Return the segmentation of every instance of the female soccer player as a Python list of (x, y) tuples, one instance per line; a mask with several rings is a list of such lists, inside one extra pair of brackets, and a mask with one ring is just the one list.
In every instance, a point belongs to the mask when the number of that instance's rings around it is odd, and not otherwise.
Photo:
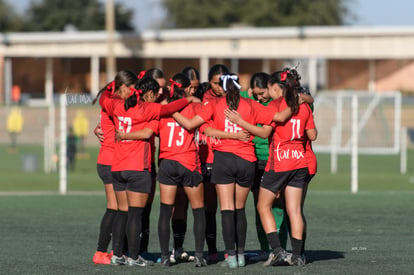
[[(212, 147), (216, 140), (203, 134), (204, 129), (200, 129), (198, 138), (199, 140), (200, 159), (204, 185), (205, 198), (206, 230), (206, 241), (208, 248), (208, 255), (205, 259), (210, 263), (214, 263), (218, 261), (217, 247), (216, 243), (217, 233), (216, 217), (217, 207), (217, 195), (215, 187), (211, 182), (211, 175), (213, 167), (213, 162), (214, 156)], [(198, 96), (202, 96), (203, 105), (215, 105), (218, 100), (223, 96), (223, 91), (219, 85), (221, 75), (229, 73), (229, 69), (223, 64), (215, 64), (210, 69), (208, 75), (208, 90)], [(206, 123), (206, 128), (208, 127), (208, 123)]]
[[(101, 145), (97, 161), (97, 168), (98, 174), (104, 184), (107, 203), (107, 209), (101, 220), (98, 242), (98, 247), (96, 252), (93, 257), (93, 262), (96, 264), (110, 264), (110, 260), (112, 255), (107, 253), (108, 246), (111, 238), (113, 222), (118, 209), (117, 202), (112, 183), (111, 168), (114, 150), (115, 134), (115, 129), (112, 119), (104, 109), (101, 109), (99, 126), (102, 132), (102, 138), (99, 140)], [(124, 84), (128, 86), (135, 84), (135, 78), (131, 78), (120, 76), (121, 85)], [(112, 93), (112, 89), (115, 89), (114, 85), (108, 85), (107, 87)], [(93, 105), (96, 101), (94, 99)]]
[[(268, 138), (263, 138), (256, 136), (253, 140), (257, 159), (256, 163), (255, 178), (251, 190), (253, 195), (255, 211), (255, 217), (256, 231), (261, 250), (259, 254), (250, 258), (249, 261), (267, 261), (270, 252), (268, 241), (260, 220), (260, 216), (257, 210), (257, 206), (260, 184), (268, 158), (269, 146)], [(270, 75), (263, 72), (259, 72), (252, 75), (250, 82), (250, 87), (247, 91), (243, 91), (240, 93), (242, 97), (251, 98), (266, 106), (272, 101), (269, 91), (268, 83), (270, 79)], [(288, 233), (287, 224), (284, 213), (284, 203), (282, 198), (278, 198), (272, 206), (272, 213), (276, 221), (278, 234), (283, 248), (286, 248), (287, 237)]]
[[(296, 80), (290, 71), (286, 70), (271, 74), (271, 96), (278, 99), (271, 102), (268, 107), (278, 110), (288, 105), (292, 110), (293, 115), (288, 122), (273, 124), (274, 129), (269, 149), (269, 157), (259, 192), (258, 211), (272, 251), (264, 265), (267, 266), (274, 265), (286, 260), (287, 252), (281, 247), (279, 238), (276, 229), (276, 224), (271, 209), (274, 200), (279, 196), (279, 192), (284, 191), (286, 208), (291, 227), (291, 240), (292, 252), (291, 265), (303, 265), (302, 252), (302, 242), (304, 224), (301, 210), (303, 189), (305, 185), (308, 171), (303, 143), (305, 134), (311, 140), (315, 140), (317, 135), (310, 107), (306, 104), (298, 104), (296, 89)], [(262, 129), (239, 119), (231, 119), (227, 111), (228, 118), (254, 134), (265, 138), (270, 133), (268, 128)]]
[[(256, 159), (253, 144), (250, 139), (248, 142), (230, 139), (223, 139), (212, 146), (215, 151), (214, 156), (213, 170), (211, 180), (215, 184), (221, 208), (222, 218), (222, 230), (227, 256), (224, 265), (233, 268), (245, 266), (244, 250), (246, 237), (247, 223), (244, 209), (246, 201), (254, 176), (254, 163)], [(252, 100), (240, 97), (240, 86), (236, 75), (227, 74), (220, 76), (219, 84), (225, 96), (214, 105), (206, 104), (194, 118), (190, 120), (175, 112), (173, 116), (181, 125), (190, 130), (199, 126), (207, 121), (211, 121), (210, 126), (219, 130), (235, 133), (243, 130), (241, 127), (226, 120), (224, 116), (224, 110), (228, 109), (238, 110), (247, 121), (254, 123), (261, 123), (265, 122), (269, 123), (273, 120), (279, 121), (283, 121), (289, 117), (291, 113), (289, 109), (285, 111), (271, 114), (265, 110), (263, 106)]]
[[(118, 203), (119, 211), (115, 219), (115, 224), (113, 232), (113, 255), (111, 259), (111, 265), (127, 264), (133, 266), (147, 266), (152, 264), (152, 261), (147, 261), (138, 255), (140, 244), (140, 236), (142, 225), (142, 214), (151, 190), (151, 152), (150, 145), (148, 140), (125, 140), (115, 144), (115, 149), (112, 168), (112, 176), (115, 193)], [(121, 85), (119, 78), (124, 74), (133, 79), (137, 80), (136, 76), (132, 73), (127, 71), (120, 71), (114, 79), (115, 90), (120, 92), (117, 98), (112, 97), (110, 93), (104, 92), (100, 99), (100, 104), (114, 119), (114, 123), (118, 131), (125, 132), (129, 132), (155, 126), (149, 122), (164, 116), (168, 116), (171, 112), (179, 110), (184, 107), (190, 102), (197, 99), (193, 97), (186, 98), (164, 106), (156, 103), (148, 102), (142, 102), (137, 100), (137, 95), (141, 91), (135, 89), (134, 85), (129, 86)], [(128, 240), (128, 260), (122, 255), (123, 241), (121, 241), (125, 232)], [(150, 81), (156, 81), (151, 78)], [(143, 80), (139, 83), (142, 84)]]
[[(171, 263), (174, 263), (178, 261), (186, 261), (194, 259), (183, 249), (184, 240), (187, 228), (187, 221), (188, 199), (184, 190), (183, 186), (178, 186), (176, 196), (174, 207), (173, 215), (171, 221), (172, 228), (173, 234), (173, 241), (174, 245), (170, 259)], [(189, 88), (185, 87), (184, 91), (186, 96), (194, 95), (198, 97), (196, 93), (199, 89), (200, 79), (198, 70), (193, 67), (186, 67), (182, 70), (182, 74), (186, 76), (190, 80), (190, 84)]]

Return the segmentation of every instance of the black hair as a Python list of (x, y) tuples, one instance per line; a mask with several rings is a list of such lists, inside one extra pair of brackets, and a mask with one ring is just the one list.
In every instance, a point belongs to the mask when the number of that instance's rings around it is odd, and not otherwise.
[(252, 75), (250, 82), (250, 88), (252, 89), (256, 87), (262, 89), (269, 87), (267, 86), (270, 78), (270, 75), (264, 72), (259, 72)]
[(281, 70), (283, 71), (278, 71), (272, 74), (269, 81), (270, 84), (278, 84), (281, 89), (283, 89), (283, 95), (285, 99), (287, 104), (291, 109), (293, 114), (296, 114), (299, 110), (299, 105), (297, 95), (296, 85), (296, 80), (293, 74), (288, 70)]
[(208, 75), (208, 81), (212, 81), (211, 80), (215, 75), (222, 74), (228, 74), (230, 72), (228, 68), (225, 65), (221, 64), (214, 64), (210, 69)]
[[(170, 91), (173, 90), (173, 92), (172, 96), (167, 97), (167, 102), (171, 102), (181, 98), (185, 97), (185, 94), (184, 89), (190, 86), (191, 82), (189, 78), (185, 75), (181, 73), (177, 73), (171, 78), (170, 82), (171, 82), (171, 86)], [(181, 87), (178, 86), (174, 84), (171, 80), (181, 85)]]
[(164, 74), (163, 71), (157, 68), (152, 68), (148, 70), (147, 70), (144, 75), (144, 77), (151, 77), (155, 79), (162, 78), (164, 78)]
[[(120, 70), (116, 75), (114, 79), (114, 81), (112, 81), (106, 84), (105, 87), (100, 90), (95, 98), (92, 102), (92, 105), (94, 105), (98, 99), (101, 94), (106, 90), (111, 89), (114, 91), (118, 91), (120, 87), (124, 84), (128, 86), (132, 85), (136, 83), (138, 79), (136, 75), (132, 72), (127, 70)], [(113, 88), (112, 87), (114, 84)]]
[[(238, 107), (240, 102), (240, 88), (236, 87), (236, 83), (239, 84), (239, 80), (236, 74), (224, 74), (220, 77), (220, 81), (219, 84), (224, 90), (226, 94), (226, 102), (229, 107), (230, 110), (237, 110)], [(224, 84), (224, 79), (226, 79), (227, 77), (227, 80)]]
[[(157, 81), (151, 77), (145, 77), (145, 75), (142, 79), (138, 80), (138, 81), (135, 85), (135, 89), (142, 92), (139, 94), (141, 102), (143, 100), (143, 96), (147, 93), (151, 91), (154, 93), (158, 93), (159, 87), (159, 85)], [(132, 107), (136, 106), (138, 102), (138, 99), (136, 93), (135, 93), (126, 99), (124, 104), (125, 110), (127, 110)]]
[(185, 67), (182, 71), (182, 73), (190, 79), (190, 81), (193, 80), (200, 80), (199, 72), (196, 68), (192, 67)]
[(204, 82), (200, 83), (198, 88), (196, 92), (195, 91), (194, 96), (200, 99), (201, 100), (203, 100), (203, 97), (204, 93), (208, 91), (209, 87), (209, 82)]

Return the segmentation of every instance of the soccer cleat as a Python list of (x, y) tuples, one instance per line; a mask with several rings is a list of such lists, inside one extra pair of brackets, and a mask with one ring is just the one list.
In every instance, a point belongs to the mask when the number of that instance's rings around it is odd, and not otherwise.
[(278, 252), (276, 252), (272, 251), (269, 255), (268, 259), (267, 260), (263, 265), (266, 266), (270, 266), (277, 265), (283, 262), (285, 262), (286, 256), (287, 258), (287, 253), (284, 249), (280, 248)]
[(183, 248), (179, 248), (176, 250), (173, 249), (170, 259), (171, 263), (171, 257), (173, 257), (176, 263), (177, 262), (187, 262), (189, 261), (189, 257), (188, 253), (183, 250)]
[(115, 255), (114, 254), (111, 258), (110, 263), (112, 265), (125, 265), (127, 261), (125, 256), (118, 257)]
[(96, 251), (93, 257), (93, 262), (96, 264), (110, 264), (111, 262), (111, 258), (110, 254), (106, 253), (107, 252)]
[(298, 257), (294, 257), (292, 256), (290, 260), (291, 261), (286, 261), (288, 262), (290, 266), (301, 266), (303, 267), (306, 263), (306, 259), (304, 254), (302, 254), (302, 255)]
[(229, 255), (224, 261), (221, 265), (222, 267), (237, 268), (238, 266), (238, 264), (236, 255), (231, 256)]
[(137, 256), (139, 257), (135, 260), (131, 258), (128, 257), (127, 264), (129, 266), (138, 266), (143, 267), (152, 266), (153, 264), (153, 262), (148, 260), (146, 260), (140, 256)]
[(239, 254), (238, 253), (237, 258), (238, 267), (244, 267), (246, 265), (245, 262), (245, 258), (244, 254)]
[(209, 254), (206, 258), (207, 262), (210, 263), (214, 263), (218, 262), (218, 254), (216, 253), (212, 253), (214, 254)]
[(198, 256), (194, 257), (194, 263), (195, 267), (202, 267), (207, 266), (207, 262), (206, 259), (205, 259), (202, 257), (196, 257)]
[(294, 254), (290, 253), (287, 252), (285, 260), (285, 262), (289, 264), (290, 265), (291, 265), (292, 259), (292, 255)]
[(160, 264), (163, 266), (168, 267), (172, 265), (170, 256), (161, 256), (161, 259)]

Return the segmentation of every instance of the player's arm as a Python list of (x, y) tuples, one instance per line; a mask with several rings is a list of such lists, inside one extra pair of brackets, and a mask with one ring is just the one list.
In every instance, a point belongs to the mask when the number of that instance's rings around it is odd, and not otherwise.
[(154, 131), (152, 129), (148, 128), (144, 128), (144, 129), (132, 132), (126, 133), (121, 132), (117, 130), (116, 131), (116, 139), (117, 141), (126, 140), (142, 140), (149, 139), (154, 133)]
[(275, 113), (272, 119), (272, 121), (277, 122), (284, 122), (288, 120), (292, 115), (293, 114), (291, 109), (292, 108), (288, 107), (283, 110)]
[(191, 130), (196, 128), (203, 124), (205, 122), (200, 116), (196, 115), (191, 119), (188, 118), (177, 112), (172, 115), (172, 116), (181, 126), (188, 130)]
[(309, 104), (313, 104), (314, 100), (314, 99), (310, 94), (300, 93), (298, 94), (299, 98), (299, 102), (303, 102)]
[(96, 137), (97, 137), (100, 142), (103, 142), (104, 140), (104, 134), (102, 129), (101, 126), (100, 122), (99, 121), (96, 127), (95, 126), (94, 133)]
[(259, 127), (248, 122), (244, 120), (236, 110), (234, 110), (226, 109), (224, 113), (227, 119), (233, 123), (237, 124), (238, 125), (246, 130), (255, 136), (257, 136), (263, 138), (267, 138), (270, 134), (272, 131), (272, 127), (267, 125), (263, 125), (263, 127)]
[(203, 132), (204, 134), (208, 136), (213, 137), (224, 139), (236, 139), (242, 141), (248, 141), (250, 137), (250, 133), (247, 131), (243, 130), (236, 133), (227, 132), (213, 128), (214, 127), (207, 127)]
[(313, 141), (316, 140), (317, 136), (317, 129), (315, 128), (311, 129), (306, 130), (306, 134), (309, 140)]

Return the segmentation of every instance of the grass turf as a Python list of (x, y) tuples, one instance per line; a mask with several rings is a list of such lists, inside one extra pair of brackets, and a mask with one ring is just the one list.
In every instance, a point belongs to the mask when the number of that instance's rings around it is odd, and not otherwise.
[[(105, 198), (102, 192), (103, 186), (96, 174), (95, 164), (97, 148), (88, 148), (90, 159), (78, 159), (76, 172), (69, 172), (68, 196), (46, 194), (30, 195), (34, 192), (52, 191), (58, 192), (58, 176), (55, 172), (46, 176), (41, 170), (41, 164), (38, 171), (29, 173), (22, 172), (21, 165), (22, 154), (38, 154), (41, 163), (41, 148), (24, 146), (16, 153), (0, 158), (2, 176), (0, 182), (0, 215), (2, 222), (0, 229), (0, 266), (1, 274), (130, 274), (134, 273), (157, 274), (165, 273), (176, 274), (198, 273), (205, 274), (266, 274), (270, 273), (293, 274), (410, 274), (414, 266), (412, 249), (414, 221), (411, 217), (414, 209), (412, 201), (414, 197), (414, 168), (412, 164), (405, 176), (399, 173), (399, 156), (360, 156), (359, 194), (350, 194), (349, 157), (341, 156), (337, 174), (333, 175), (329, 173), (329, 155), (318, 155), (318, 173), (311, 183), (305, 207), (308, 224), (307, 252), (310, 263), (303, 268), (293, 267), (278, 267), (264, 268), (261, 263), (248, 264), (246, 267), (235, 270), (225, 269), (218, 264), (196, 269), (189, 263), (180, 264), (167, 268), (156, 266), (150, 268), (124, 267), (94, 265), (91, 260), (96, 247), (100, 220), (105, 208)], [(259, 249), (255, 230), (252, 198), (249, 197), (247, 206), (248, 230), (246, 248), (249, 252)], [(157, 230), (157, 223), (159, 210), (159, 196), (156, 192), (151, 219), (151, 237), (149, 247), (150, 252), (159, 253)], [(191, 212), (189, 212), (188, 229), (184, 246), (188, 251), (193, 251), (192, 221)], [(224, 248), (220, 228), (220, 216), (218, 212), (218, 247), (221, 252)], [(409, 150), (408, 164), (414, 162), (414, 151)], [(7, 152), (7, 148), (0, 146), (0, 150)], [(86, 192), (81, 195), (73, 193), (77, 191)], [(100, 193), (91, 193), (87, 191), (100, 191)]]

